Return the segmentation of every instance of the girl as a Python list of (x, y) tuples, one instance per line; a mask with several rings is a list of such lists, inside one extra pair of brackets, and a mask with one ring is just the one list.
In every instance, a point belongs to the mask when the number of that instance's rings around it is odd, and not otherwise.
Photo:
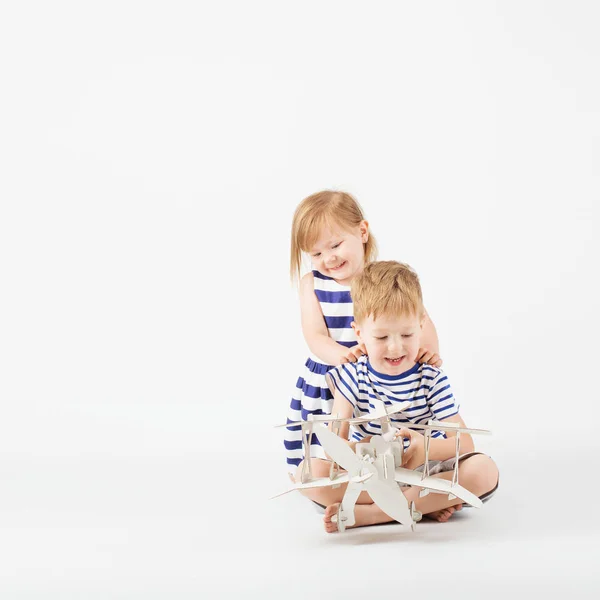
[[(353, 307), (350, 295), (350, 284), (353, 278), (362, 271), (364, 265), (376, 258), (377, 246), (359, 203), (348, 193), (325, 190), (305, 198), (296, 209), (292, 223), (290, 272), (293, 281), (300, 276), (303, 251), (310, 256), (313, 270), (302, 277), (300, 284), (301, 323), (304, 337), (311, 353), (305, 364), (304, 371), (297, 381), (288, 412), (288, 422), (306, 420), (308, 414), (331, 414), (333, 399), (324, 375), (333, 367), (347, 362), (355, 362), (364, 352), (364, 347), (358, 344), (351, 324), (353, 320)], [(293, 475), (304, 458), (301, 427), (286, 427), (285, 444), (289, 472)], [(418, 354), (418, 361), (440, 367), (442, 362), (438, 354), (438, 340), (435, 326), (427, 317), (423, 332), (423, 345)], [(327, 458), (314, 434), (310, 450), (313, 458)]]

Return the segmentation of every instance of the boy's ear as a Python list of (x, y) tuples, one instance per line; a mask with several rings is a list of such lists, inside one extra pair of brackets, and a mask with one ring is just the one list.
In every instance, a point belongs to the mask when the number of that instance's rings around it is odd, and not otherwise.
[(360, 340), (361, 338), (360, 326), (354, 321), (352, 321), (351, 326), (353, 329), (358, 339)]

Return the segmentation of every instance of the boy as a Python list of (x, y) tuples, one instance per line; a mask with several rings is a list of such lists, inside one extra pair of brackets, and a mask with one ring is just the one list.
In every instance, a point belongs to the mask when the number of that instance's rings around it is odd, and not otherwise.
[[(416, 362), (425, 318), (420, 284), (416, 274), (409, 266), (393, 261), (382, 261), (369, 263), (352, 282), (351, 293), (354, 305), (354, 321), (352, 325), (359, 341), (366, 346), (366, 354), (353, 363), (342, 364), (328, 372), (327, 380), (334, 397), (332, 413), (342, 418), (366, 416), (370, 411), (369, 398), (381, 398), (391, 413), (400, 402), (412, 401), (409, 408), (391, 418), (392, 423), (410, 443), (404, 453), (403, 466), (410, 469), (421, 468), (424, 461), (423, 434), (409, 428), (411, 423), (427, 423), (430, 418), (465, 425), (460, 415), (458, 402), (454, 399), (447, 377), (440, 369)], [(494, 462), (488, 456), (475, 452), (471, 436), (462, 434), (458, 471), (460, 484), (484, 500), (488, 499), (497, 488), (498, 471)], [(430, 473), (445, 479), (451, 479), (454, 466), (455, 433), (433, 432), (429, 451)], [(409, 502), (414, 501), (416, 510), (429, 517), (443, 522), (463, 506), (458, 498), (449, 500), (447, 495), (430, 494), (420, 499), (417, 486), (402, 489)], [(337, 531), (337, 523), (332, 520), (345, 491), (345, 485), (337, 488), (313, 488), (302, 493), (326, 508), (324, 520), (326, 532)], [(394, 521), (370, 499), (366, 492), (362, 492), (355, 507), (356, 526)], [(338, 434), (354, 448), (356, 443), (380, 432), (380, 425), (375, 422), (350, 427), (347, 422), (343, 422)], [(326, 461), (313, 460), (314, 476), (327, 476), (330, 466)]]

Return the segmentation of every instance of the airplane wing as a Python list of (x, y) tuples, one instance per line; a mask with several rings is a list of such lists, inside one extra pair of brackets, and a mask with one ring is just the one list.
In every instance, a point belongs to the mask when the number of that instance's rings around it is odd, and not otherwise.
[[(353, 417), (341, 418), (335, 417), (331, 415), (315, 415), (309, 420), (291, 422), (283, 424), (279, 424), (274, 426), (275, 428), (288, 427), (302, 426), (306, 426), (310, 424), (317, 424), (337, 422), (343, 422), (345, 421), (352, 422), (356, 419)], [(369, 421), (376, 420), (373, 418), (369, 418), (363, 417), (362, 419), (367, 422)]]
[(482, 501), (475, 495), (459, 484), (452, 485), (451, 481), (436, 477), (428, 476), (423, 478), (420, 472), (400, 467), (396, 467), (394, 477), (397, 482), (431, 489), (437, 491), (454, 495), (470, 505), (477, 508), (482, 508)]
[(305, 426), (311, 424), (322, 423), (326, 422), (326, 423), (330, 422), (334, 420), (338, 420), (340, 419), (335, 419), (330, 415), (315, 415), (311, 420), (307, 420), (275, 425), (275, 428), (287, 427), (300, 426)]
[(339, 475), (332, 480), (328, 477), (315, 479), (305, 483), (298, 483), (291, 488), (281, 493), (271, 497), (270, 499), (276, 498), (297, 490), (308, 489), (322, 487), (326, 487), (345, 483), (349, 481), (349, 477), (347, 473)]
[(407, 428), (420, 429), (426, 429), (450, 432), (457, 432), (469, 434), (491, 434), (490, 430), (470, 428), (464, 428), (450, 423), (438, 422), (434, 422), (430, 424), (415, 424), (413, 423), (407, 424)]

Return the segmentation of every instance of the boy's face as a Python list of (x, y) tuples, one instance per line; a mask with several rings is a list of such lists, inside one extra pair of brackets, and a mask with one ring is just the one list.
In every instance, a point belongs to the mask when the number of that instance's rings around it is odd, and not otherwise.
[(359, 323), (354, 322), (353, 327), (359, 340), (365, 344), (370, 363), (375, 370), (381, 373), (389, 375), (400, 375), (414, 366), (420, 346), (421, 334), (425, 318), (414, 315), (410, 316), (406, 315), (400, 316), (379, 315), (375, 321), (371, 316), (365, 318)]

